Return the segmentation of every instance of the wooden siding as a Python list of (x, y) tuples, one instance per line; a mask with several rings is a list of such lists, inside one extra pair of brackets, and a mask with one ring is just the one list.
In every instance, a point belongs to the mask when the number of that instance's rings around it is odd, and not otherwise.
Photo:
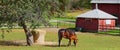
[(111, 20), (111, 24), (106, 24), (106, 19), (98, 19), (92, 18), (94, 19), (90, 18), (77, 18), (76, 21), (76, 28), (82, 28), (84, 32), (85, 31), (96, 32), (105, 30), (114, 29), (115, 27), (115, 20), (113, 19), (108, 19)]
[[(89, 19), (81, 18), (77, 18), (76, 23), (76, 28), (77, 28), (81, 27), (84, 31), (88, 31), (97, 32), (98, 30), (98, 20), (96, 19)], [(87, 22), (87, 20), (88, 20), (88, 21)]]
[(106, 19), (103, 19), (99, 20), (99, 25), (98, 30), (100, 31), (104, 30), (113, 29), (115, 28), (115, 20), (112, 20), (111, 18), (111, 24), (106, 24)]

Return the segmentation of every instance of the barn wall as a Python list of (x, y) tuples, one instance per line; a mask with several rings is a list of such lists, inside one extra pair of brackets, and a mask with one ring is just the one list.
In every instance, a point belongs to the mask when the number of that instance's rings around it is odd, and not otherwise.
[[(111, 14), (118, 14), (119, 9), (118, 5), (119, 6), (118, 4), (98, 4), (98, 9), (99, 9)], [(92, 7), (93, 7), (94, 10), (95, 8), (95, 4), (94, 3)]]
[[(118, 24), (120, 24), (120, 22), (117, 21), (120, 21), (120, 9), (119, 11), (120, 7), (120, 4), (107, 4), (99, 3), (98, 6), (99, 9), (108, 13), (117, 17), (118, 17), (118, 20), (116, 20), (117, 25)], [(95, 4), (93, 2), (92, 7), (94, 10), (95, 8)]]
[(106, 19), (100, 19), (99, 22), (99, 28), (98, 28), (100, 32), (102, 30), (113, 29), (115, 28), (115, 20), (114, 19), (112, 20), (111, 18), (111, 24), (106, 24)]
[[(76, 28), (78, 28), (80, 27), (83, 28), (84, 31), (92, 31), (92, 32), (97, 32), (98, 29), (98, 20), (97, 19), (91, 19), (91, 21), (89, 21), (89, 19), (86, 20), (85, 18), (77, 18), (77, 20), (76, 20)], [(87, 21), (88, 20), (88, 21)]]

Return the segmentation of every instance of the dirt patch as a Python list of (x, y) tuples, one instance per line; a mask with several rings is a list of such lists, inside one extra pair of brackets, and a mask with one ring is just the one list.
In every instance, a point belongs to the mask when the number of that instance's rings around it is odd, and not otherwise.
[[(44, 42), (46, 43), (42, 44), (43, 46), (52, 47), (59, 47), (58, 44), (58, 42)], [(67, 45), (61, 43), (60, 47), (67, 47)]]
[(2, 46), (25, 46), (26, 45), (26, 41), (24, 40), (12, 41), (2, 41), (1, 39), (0, 44)]
[(44, 43), (40, 45), (57, 45), (59, 43), (55, 42), (44, 42)]

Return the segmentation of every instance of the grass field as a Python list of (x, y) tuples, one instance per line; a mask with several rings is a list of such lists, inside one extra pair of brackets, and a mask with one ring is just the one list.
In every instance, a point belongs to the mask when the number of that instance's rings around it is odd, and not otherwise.
[[(59, 25), (57, 25), (57, 22), (51, 22), (49, 23), (53, 26), (57, 26), (61, 28), (67, 28), (71, 27), (74, 28), (75, 26), (76, 16), (86, 12), (90, 10), (91, 9), (86, 9), (84, 10), (76, 10), (71, 12), (67, 12), (66, 15), (66, 17), (53, 18), (50, 20), (59, 20)], [(65, 23), (68, 22), (70, 23)], [(64, 22), (61, 22), (62, 21)], [(71, 25), (71, 23), (72, 23), (72, 24)], [(73, 25), (73, 23), (74, 23), (74, 24)]]
[(116, 30), (115, 30), (103, 31), (99, 32), (100, 34), (104, 34), (115, 35), (120, 35), (120, 30), (118, 29)]
[(75, 17), (86, 12), (90, 10), (91, 9), (85, 9), (83, 10), (76, 10), (72, 12), (70, 12), (65, 15), (69, 16), (66, 18), (77, 18)]
[[(63, 46), (65, 45), (67, 45), (68, 40), (67, 39), (63, 39), (62, 42), (62, 44), (65, 44), (62, 46), (61, 47), (57, 47), (57, 45), (52, 45), (44, 46), (40, 45), (26, 46), (20, 46), (8, 45), (10, 46), (6, 45), (0, 45), (0, 50), (120, 50), (120, 36), (117, 36), (105, 35), (93, 33), (85, 33), (77, 32), (78, 39), (78, 43), (76, 47), (75, 48), (72, 43), (72, 46), (66, 47), (68, 46)], [(4, 33), (6, 34), (4, 40), (7, 41), (23, 40), (25, 40), (25, 35), (22, 29), (14, 29), (13, 31), (9, 33)], [(47, 33), (45, 37), (45, 39), (46, 41), (57, 42), (58, 38), (57, 40), (57, 31), (53, 30), (55, 31), (49, 31), (52, 29), (49, 30), (48, 28), (49, 32), (48, 30)], [(3, 40), (0, 35), (0, 40), (2, 41)], [(1, 30), (0, 33), (1, 35)]]

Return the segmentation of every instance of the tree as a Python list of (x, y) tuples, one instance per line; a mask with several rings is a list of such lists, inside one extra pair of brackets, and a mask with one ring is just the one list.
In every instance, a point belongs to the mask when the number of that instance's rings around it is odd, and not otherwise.
[(79, 0), (78, 6), (79, 5), (80, 7), (87, 8), (91, 8), (91, 6), (90, 1), (92, 0)]
[(71, 0), (70, 3), (70, 9), (76, 9), (87, 8), (91, 8), (91, 6), (90, 1), (92, 0)]
[[(52, 17), (61, 16), (61, 15), (63, 11), (61, 11), (60, 6), (60, 1), (54, 0), (0, 0), (1, 4), (0, 2), (0, 26), (3, 27), (1, 26), (6, 25), (9, 27), (7, 28), (12, 28), (14, 24), (19, 24), (17, 25), (22, 26), (26, 35), (27, 45), (31, 46), (33, 42), (32, 41), (32, 35), (30, 29), (31, 28), (35, 28), (35, 25), (40, 24), (48, 25), (48, 21), (51, 17), (52, 15)], [(31, 24), (30, 28), (29, 26), (28, 28), (27, 23)]]

